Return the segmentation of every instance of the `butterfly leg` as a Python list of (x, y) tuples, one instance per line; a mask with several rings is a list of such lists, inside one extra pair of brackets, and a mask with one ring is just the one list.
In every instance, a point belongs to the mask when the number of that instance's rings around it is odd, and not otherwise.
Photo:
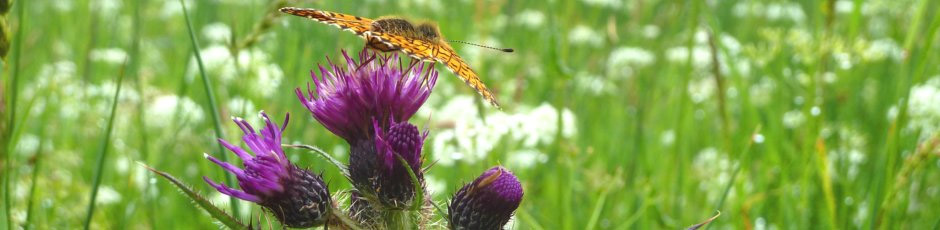
[[(429, 66), (427, 71), (425, 72), (424, 81), (429, 83), (429, 76), (432, 70), (434, 69), (436, 62), (429, 62), (431, 63)], [(429, 90), (431, 89), (430, 86), (431, 88), (430, 84), (427, 84)]]
[[(403, 73), (403, 74), (407, 74), (411, 72), (413, 68), (418, 62), (417, 63), (414, 59), (410, 59), (412, 60), (410, 61), (408, 67)], [(401, 63), (400, 59), (399, 62), (400, 63)]]

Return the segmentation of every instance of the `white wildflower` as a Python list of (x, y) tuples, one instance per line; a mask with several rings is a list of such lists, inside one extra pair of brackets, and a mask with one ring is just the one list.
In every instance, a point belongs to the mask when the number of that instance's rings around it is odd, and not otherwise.
[[(270, 62), (270, 58), (268, 54), (258, 49), (254, 49), (244, 50), (238, 53), (237, 62), (235, 58), (228, 48), (223, 45), (213, 45), (204, 49), (200, 52), (206, 71), (210, 73), (214, 76), (218, 76), (221, 84), (227, 84), (235, 79), (252, 81), (248, 86), (251, 91), (266, 97), (271, 95), (277, 88), (280, 84), (284, 74), (278, 65)], [(195, 59), (191, 59), (186, 77), (191, 80), (198, 75), (198, 67)]]
[(539, 164), (547, 162), (548, 156), (540, 151), (536, 149), (532, 148), (527, 148), (526, 149), (516, 150), (507, 154), (508, 158), (506, 162), (510, 168), (517, 169), (523, 169), (530, 168)]
[(660, 141), (663, 146), (670, 146), (675, 143), (676, 134), (674, 130), (670, 129), (663, 132), (660, 136)]
[(595, 47), (600, 47), (604, 42), (604, 36), (599, 32), (585, 25), (576, 25), (569, 33), (568, 39), (570, 43), (576, 45), (587, 45)]
[(254, 68), (256, 71), (256, 76), (253, 78), (254, 82), (251, 87), (254, 92), (258, 92), (260, 96), (268, 97), (272, 96), (278, 89), (284, 76), (284, 74), (278, 65), (273, 63), (272, 63), (261, 66), (255, 66)]
[(60, 0), (58, 1), (40, 1), (37, 3), (47, 3), (47, 6), (60, 13), (65, 13), (70, 12), (73, 8), (74, 4), (74, 0)]
[(648, 39), (654, 39), (658, 37), (661, 31), (659, 27), (655, 25), (644, 25), (642, 29), (642, 33), (641, 31), (642, 36)]
[(763, 143), (765, 140), (765, 136), (759, 133), (752, 135), (752, 139), (754, 143), (759, 144)]
[(257, 112), (254, 104), (251, 100), (236, 96), (228, 100), (226, 104), (228, 111), (237, 117), (253, 117), (251, 116), (247, 116)]
[(90, 9), (96, 11), (100, 14), (105, 15), (112, 15), (118, 13), (122, 6), (122, 1), (118, 0), (96, 0), (90, 2)]
[(89, 55), (91, 60), (96, 61), (104, 62), (110, 64), (119, 65), (124, 64), (127, 58), (127, 54), (123, 49), (117, 48), (97, 48), (92, 50)]
[(853, 60), (852, 56), (848, 53), (844, 52), (836, 51), (832, 53), (832, 57), (838, 67), (844, 70), (850, 69), (853, 65)]
[(887, 58), (893, 61), (902, 61), (904, 54), (904, 50), (892, 39), (886, 38), (873, 41), (862, 53), (861, 58), (867, 61), (879, 61)]
[[(465, 160), (471, 162), (483, 159), (503, 140), (511, 140), (526, 149), (534, 149), (538, 147), (554, 143), (556, 136), (560, 131), (562, 138), (573, 138), (577, 133), (574, 114), (568, 109), (557, 109), (549, 104), (545, 103), (533, 109), (520, 108), (518, 113), (511, 114), (496, 112), (488, 114), (484, 120), (480, 119), (473, 98), (469, 96), (459, 96), (450, 100), (442, 107), (433, 112), (433, 117), (447, 117), (453, 124), (453, 129), (448, 129), (432, 132), (432, 136), (430, 141), (434, 156), (443, 165), (449, 165), (459, 160)], [(510, 158), (509, 162), (520, 160)]]
[[(736, 163), (729, 159), (727, 155), (719, 152), (717, 149), (709, 147), (701, 150), (694, 158), (692, 163), (693, 173), (690, 174), (696, 176), (699, 183), (699, 189), (705, 193), (709, 200), (717, 200), (719, 196), (730, 181), (733, 165)], [(731, 192), (727, 195), (733, 197), (736, 192)]]
[(225, 44), (231, 41), (232, 32), (229, 26), (223, 23), (219, 22), (214, 22), (216, 23), (211, 23), (203, 27), (202, 32), (203, 36), (208, 40), (213, 43)]
[(653, 53), (647, 50), (641, 48), (624, 46), (622, 47), (618, 47), (608, 55), (607, 67), (608, 74), (615, 77), (629, 77), (633, 75), (633, 67), (645, 67), (655, 62), (655, 57)]
[(31, 134), (22, 134), (19, 140), (16, 144), (15, 149), (20, 155), (26, 156), (35, 154), (39, 148), (40, 140), (38, 136)]
[(732, 9), (732, 14), (737, 17), (742, 18), (749, 18), (760, 17), (772, 20), (786, 20), (799, 23), (805, 21), (806, 16), (801, 6), (797, 3), (770, 3), (766, 4), (762, 2), (746, 1), (744, 2), (739, 2), (734, 5)]
[[(183, 8), (179, 1), (163, 1), (163, 5), (160, 11), (160, 15), (165, 19), (174, 17), (179, 16), (183, 13)], [(194, 12), (197, 7), (197, 4), (195, 4), (195, 0), (183, 0), (184, 3), (188, 11)]]
[(601, 76), (591, 74), (584, 72), (579, 72), (574, 78), (574, 83), (575, 87), (579, 89), (590, 93), (595, 96), (606, 94), (613, 93), (616, 88), (614, 83), (605, 78)]
[(161, 95), (152, 100), (145, 110), (149, 120), (146, 124), (155, 128), (166, 127), (172, 124), (171, 122), (175, 122), (176, 124), (197, 123), (202, 122), (205, 116), (203, 110), (198, 104), (188, 97), (183, 97), (181, 98), (174, 95)]
[(618, 0), (581, 0), (586, 4), (592, 6), (599, 7), (603, 7), (617, 9), (623, 6), (624, 1)]
[(121, 201), (122, 197), (120, 193), (116, 191), (113, 187), (104, 185), (99, 187), (98, 188), (98, 192), (97, 199), (95, 203), (99, 205), (105, 205), (117, 203)]
[(940, 76), (936, 76), (925, 83), (913, 86), (910, 92), (908, 105), (910, 120), (907, 127), (926, 133), (934, 133), (940, 130), (940, 102)]
[(783, 114), (782, 120), (783, 126), (790, 129), (794, 129), (802, 125), (805, 121), (805, 116), (801, 111), (797, 110), (793, 110), (787, 112)]
[(710, 65), (712, 60), (710, 48), (703, 46), (697, 46), (693, 47), (690, 54), (688, 47), (682, 46), (670, 48), (666, 51), (666, 59), (671, 62), (676, 63), (686, 63), (686, 62), (691, 54), (692, 64), (697, 68), (706, 68)]
[(699, 78), (690, 83), (688, 86), (689, 97), (691, 98), (694, 103), (701, 103), (705, 101), (710, 98), (717, 90), (717, 86), (713, 78)]
[(537, 29), (541, 28), (544, 24), (546, 19), (545, 15), (541, 11), (532, 9), (526, 9), (516, 15), (515, 20), (516, 23), (530, 29)]
[(763, 106), (768, 105), (771, 101), (773, 97), (773, 92), (776, 88), (776, 82), (771, 78), (767, 77), (763, 77), (755, 84), (751, 85), (749, 90), (750, 94), (751, 102), (756, 106)]

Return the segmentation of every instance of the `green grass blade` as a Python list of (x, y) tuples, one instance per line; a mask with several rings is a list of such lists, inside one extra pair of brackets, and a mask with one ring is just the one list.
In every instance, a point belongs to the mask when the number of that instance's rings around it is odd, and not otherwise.
[[(205, 72), (203, 61), (201, 57), (199, 44), (196, 39), (194, 30), (186, 8), (185, 2), (180, 0), (189, 35), (201, 78), (208, 98), (208, 104), (214, 127), (214, 131), (217, 139), (222, 139), (224, 138), (217, 105), (212, 86)], [(217, 143), (218, 150), (217, 155), (221, 161), (228, 162), (228, 156), (225, 152), (224, 148), (221, 143)], [(238, 207), (238, 199), (230, 196), (230, 203), (233, 214), (237, 216), (239, 212)], [(222, 173), (225, 175), (226, 183), (229, 185), (234, 185), (234, 180), (231, 174), (227, 173)]]
[(585, 229), (592, 229), (596, 228), (596, 226), (600, 218), (600, 215), (606, 202), (607, 197), (609, 190), (606, 190), (601, 193), (600, 198), (599, 198), (594, 206), (592, 213), (588, 222)]
[[(142, 57), (138, 54), (140, 53), (141, 33), (141, 5), (145, 4), (146, 0), (137, 0), (132, 7), (133, 17), (133, 28), (130, 51), (128, 55), (130, 59), (129, 68), (129, 74), (134, 81), (134, 85), (137, 92), (144, 92), (144, 82), (140, 74), (140, 68)], [(150, 183), (145, 183), (143, 190), (143, 201), (146, 208), (146, 217), (150, 227), (154, 229), (158, 229), (156, 218), (158, 214), (155, 210), (154, 199), (149, 193), (153, 187)], [(150, 146), (151, 140), (146, 130), (140, 129), (138, 132), (140, 139), (140, 158), (142, 161), (149, 162), (150, 154)], [(135, 120), (137, 127), (147, 127), (145, 108), (146, 98), (141, 98), (136, 107), (136, 113)], [(146, 174), (147, 181), (154, 177), (150, 174)]]
[(8, 106), (9, 110), (8, 120), (0, 122), (7, 122), (5, 133), (1, 135), (7, 140), (0, 140), (5, 142), (2, 149), (5, 151), (3, 162), (3, 193), (5, 220), (7, 229), (12, 229), (12, 220), (10, 200), (10, 175), (12, 170), (9, 170), (12, 165), (9, 161), (11, 160), (10, 154), (14, 147), (12, 142), (13, 138), (13, 133), (16, 117), (16, 105), (18, 94), (18, 84), (19, 74), (21, 70), (21, 51), (24, 26), (24, 8), (27, 1), (17, 1), (15, 8), (17, 14), (18, 20), (17, 32), (13, 41), (13, 59), (12, 72), (10, 75), (10, 84), (6, 86), (9, 91), (9, 95)]
[(97, 157), (90, 199), (87, 209), (84, 224), (84, 229), (89, 229), (94, 212), (97, 195), (101, 180), (102, 175), (104, 172), (103, 168), (106, 160), (112, 134), (114, 122), (116, 114), (117, 106), (122, 87), (122, 83), (124, 78), (124, 70), (123, 66), (118, 76), (118, 79), (110, 110), (110, 115), (100, 149)]
[(31, 179), (29, 191), (27, 201), (27, 205), (26, 218), (23, 224), (23, 228), (27, 230), (31, 229), (34, 225), (32, 222), (32, 218), (34, 218), (33, 212), (34, 208), (35, 196), (37, 186), (38, 176), (42, 168), (43, 152), (43, 147), (45, 140), (40, 132), (40, 142), (37, 150), (34, 155), (33, 162), (33, 169), (31, 175)]
[(200, 195), (190, 187), (169, 174), (155, 169), (143, 163), (139, 162), (137, 163), (169, 181), (200, 207), (209, 213), (212, 217), (231, 229), (248, 229), (250, 228), (239, 221), (239, 220), (226, 213), (222, 210)]
[[(46, 132), (47, 127), (40, 127), (37, 135), (40, 140), (36, 151), (31, 161), (33, 165), (33, 170), (31, 174), (30, 186), (27, 201), (25, 222), (23, 224), (23, 228), (27, 230), (31, 229), (35, 226), (32, 222), (34, 215), (34, 203), (36, 200), (36, 191), (38, 183), (39, 175), (42, 170), (42, 163), (45, 158), (44, 154), (43, 154), (45, 142), (47, 141)], [(52, 113), (45, 111), (40, 119), (47, 120)], [(53, 91), (49, 90), (44, 93), (43, 97), (48, 98)], [(31, 110), (27, 110), (25, 116), (28, 117)], [(34, 102), (30, 102), (30, 108)]]
[(703, 227), (718, 218), (721, 214), (721, 213), (719, 210), (718, 213), (712, 217), (702, 222), (689, 227), (688, 230), (696, 230)]

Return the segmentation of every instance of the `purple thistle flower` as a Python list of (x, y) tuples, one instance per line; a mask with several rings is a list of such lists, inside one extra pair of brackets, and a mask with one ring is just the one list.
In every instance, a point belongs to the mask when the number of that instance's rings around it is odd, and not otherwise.
[(384, 121), (406, 122), (427, 99), (436, 82), (438, 73), (432, 69), (425, 71), (423, 62), (413, 65), (403, 65), (396, 54), (384, 57), (363, 50), (359, 55), (358, 61), (351, 58), (343, 51), (346, 64), (345, 68), (330, 62), (329, 68), (319, 66), (320, 78), (311, 70), (315, 91), (308, 84), (306, 96), (300, 88), (296, 88), (296, 94), (306, 108), (312, 112), (314, 117), (330, 131), (343, 138), (352, 145), (361, 140), (369, 140), (373, 132), (372, 119), (381, 121), (381, 127), (386, 128), (390, 125)]
[(485, 172), (471, 183), (461, 188), (454, 196), (449, 207), (449, 218), (452, 229), (501, 229), (508, 221), (521, 202), (523, 195), (523, 191), (520, 182), (510, 171), (497, 165)]
[[(403, 209), (410, 206), (416, 191), (408, 170), (412, 170), (423, 187), (423, 178), (421, 152), (424, 140), (427, 136), (427, 132), (420, 133), (416, 127), (406, 122), (398, 122), (390, 121), (390, 127), (384, 132), (377, 121), (373, 121), (374, 132), (375, 132), (373, 141), (361, 141), (352, 146), (350, 155), (349, 170), (354, 186), (361, 192), (375, 195), (384, 207), (395, 209)], [(408, 167), (401, 164), (396, 155), (401, 157), (408, 163)]]
[(265, 113), (260, 112), (266, 124), (258, 136), (255, 131), (245, 120), (238, 118), (233, 119), (245, 133), (242, 139), (254, 154), (253, 156), (243, 149), (219, 138), (219, 142), (243, 160), (244, 169), (235, 166), (227, 162), (223, 162), (207, 154), (206, 158), (222, 167), (227, 171), (236, 175), (239, 186), (242, 190), (233, 189), (204, 177), (205, 181), (220, 192), (240, 199), (257, 203), (272, 212), (279, 221), (288, 227), (305, 228), (323, 224), (327, 218), (327, 213), (332, 203), (327, 186), (320, 176), (298, 167), (289, 162), (281, 146), (282, 131), (286, 128), (289, 119), (289, 115), (285, 117), (283, 126), (279, 128)]

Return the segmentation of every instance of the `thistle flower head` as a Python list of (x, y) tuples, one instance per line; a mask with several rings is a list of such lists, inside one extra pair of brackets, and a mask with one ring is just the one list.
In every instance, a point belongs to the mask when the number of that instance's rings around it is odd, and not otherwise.
[(282, 132), (288, 122), (289, 116), (286, 116), (282, 127), (278, 127), (263, 111), (261, 115), (265, 122), (265, 126), (258, 135), (255, 131), (245, 120), (238, 118), (233, 119), (245, 133), (242, 139), (254, 155), (224, 140), (219, 139), (220, 143), (242, 159), (244, 168), (240, 168), (227, 162), (223, 162), (207, 154), (206, 158), (222, 167), (227, 171), (236, 175), (241, 190), (231, 188), (204, 177), (205, 181), (222, 193), (230, 196), (260, 204), (269, 210), (285, 225), (291, 227), (310, 227), (322, 224), (326, 219), (331, 200), (328, 189), (320, 176), (299, 168), (288, 161), (281, 147)]
[(507, 223), (522, 200), (523, 192), (520, 182), (510, 171), (500, 166), (496, 166), (486, 171), (471, 183), (464, 186), (455, 194), (449, 207), (449, 218), (452, 229), (500, 229)]
[[(411, 202), (415, 195), (415, 187), (410, 175), (409, 170), (415, 174), (419, 183), (423, 183), (421, 150), (424, 140), (427, 136), (427, 132), (420, 133), (416, 127), (406, 122), (398, 122), (390, 121), (390, 125), (386, 132), (380, 127), (378, 121), (373, 121), (375, 135), (373, 141), (361, 141), (352, 146), (350, 157), (350, 164), (349, 171), (354, 185), (361, 191), (370, 193), (378, 197), (382, 204), (388, 208), (397, 209), (406, 208)], [(407, 166), (401, 163), (398, 156), (405, 160)]]
[(398, 122), (390, 121), (390, 125), (387, 132), (383, 131), (377, 121), (373, 121), (375, 133), (375, 144), (377, 155), (380, 158), (387, 173), (392, 173), (395, 171), (403, 171), (404, 167), (398, 161), (396, 154), (400, 156), (407, 162), (411, 169), (416, 172), (420, 171), (421, 163), (421, 152), (424, 140), (428, 135), (428, 133), (419, 134), (418, 128), (408, 122)]
[(328, 67), (319, 66), (320, 76), (311, 71), (314, 89), (308, 85), (306, 95), (300, 88), (296, 89), (297, 96), (314, 117), (330, 131), (343, 138), (352, 145), (361, 140), (369, 140), (373, 132), (372, 119), (380, 120), (381, 127), (387, 128), (390, 124), (385, 121), (407, 121), (427, 99), (436, 81), (438, 73), (432, 69), (425, 71), (424, 62), (413, 65), (403, 64), (395, 53), (385, 58), (363, 49), (357, 61), (350, 57), (343, 51), (346, 64), (344, 68), (331, 62)]

